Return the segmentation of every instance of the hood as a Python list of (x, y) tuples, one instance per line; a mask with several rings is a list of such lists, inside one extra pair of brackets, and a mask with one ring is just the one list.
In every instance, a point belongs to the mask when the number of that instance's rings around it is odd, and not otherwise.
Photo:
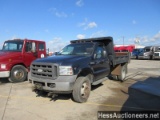
[(16, 58), (20, 56), (21, 54), (21, 52), (12, 52), (4, 51), (0, 51), (0, 63), (2, 61), (6, 61), (6, 59), (9, 59), (15, 57)]
[(53, 56), (45, 58), (38, 59), (33, 62), (40, 62), (55, 63), (61, 65), (67, 65), (80, 64), (86, 62), (88, 62), (89, 61), (91, 57), (89, 56), (81, 56), (67, 55), (56, 55), (58, 56)]

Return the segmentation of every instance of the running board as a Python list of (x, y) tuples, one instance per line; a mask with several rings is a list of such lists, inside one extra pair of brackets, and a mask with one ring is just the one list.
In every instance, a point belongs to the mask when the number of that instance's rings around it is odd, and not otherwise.
[(97, 85), (108, 79), (108, 77), (104, 77), (106, 78), (103, 78), (99, 80), (93, 82), (92, 85)]

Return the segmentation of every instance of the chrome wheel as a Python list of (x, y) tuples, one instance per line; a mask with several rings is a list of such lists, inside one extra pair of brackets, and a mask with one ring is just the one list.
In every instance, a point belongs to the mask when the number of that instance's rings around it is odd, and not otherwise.
[(84, 98), (88, 98), (89, 94), (90, 94), (89, 83), (86, 82), (82, 84), (81, 91), (81, 96)]
[(91, 89), (91, 85), (90, 80), (88, 77), (78, 77), (74, 85), (72, 94), (73, 96), (74, 101), (81, 103), (82, 103), (86, 102), (90, 94)]
[(22, 70), (15, 70), (13, 74), (16, 79), (22, 79), (24, 76), (24, 71)]
[(25, 67), (21, 65), (17, 65), (13, 67), (11, 71), (11, 73), (9, 79), (10, 82), (21, 82), (26, 80), (27, 78), (27, 71)]

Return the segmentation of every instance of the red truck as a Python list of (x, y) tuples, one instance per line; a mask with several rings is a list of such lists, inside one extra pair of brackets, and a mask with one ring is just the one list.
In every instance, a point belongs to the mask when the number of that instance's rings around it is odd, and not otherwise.
[(114, 46), (114, 51), (117, 52), (128, 52), (133, 53), (131, 52), (135, 49), (135, 45), (127, 45), (125, 46)]
[(23, 39), (16, 39), (12, 40), (8, 40), (4, 42), (2, 50), (0, 52), (0, 78), (9, 78), (9, 81), (12, 82), (21, 82), (27, 79), (27, 74), (29, 70), (30, 65), (32, 61), (38, 58), (42, 58), (46, 56), (46, 45), (44, 41), (35, 40)]

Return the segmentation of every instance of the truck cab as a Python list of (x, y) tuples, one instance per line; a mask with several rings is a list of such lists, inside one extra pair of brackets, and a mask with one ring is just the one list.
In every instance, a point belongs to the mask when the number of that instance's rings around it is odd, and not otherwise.
[(147, 46), (145, 47), (144, 47), (143, 51), (138, 55), (138, 59), (151, 59), (149, 60), (153, 59), (154, 49), (154, 47), (152, 46)]
[(38, 58), (42, 58), (46, 56), (46, 46), (44, 41), (33, 40), (25, 39), (15, 39), (13, 40), (8, 40), (4, 42), (2, 50), (0, 52), (0, 78), (9, 78), (9, 81), (12, 82), (19, 82), (23, 81), (27, 79), (27, 73), (29, 69), (29, 67), (32, 61)]
[(160, 59), (160, 46), (156, 46), (155, 48), (154, 57), (153, 55), (154, 59)]
[(133, 58), (138, 59), (138, 55), (142, 52), (143, 52), (144, 49), (142, 48), (137, 48), (133, 50), (132, 53), (131, 58)]

